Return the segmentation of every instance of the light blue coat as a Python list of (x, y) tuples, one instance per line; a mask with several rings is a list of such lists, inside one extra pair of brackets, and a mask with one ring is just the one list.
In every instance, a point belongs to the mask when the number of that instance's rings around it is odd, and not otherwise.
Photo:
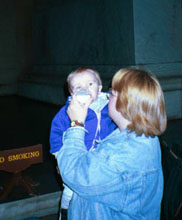
[(163, 178), (161, 164), (161, 154), (159, 141), (157, 137), (136, 136), (135, 132), (129, 133), (127, 129), (121, 131), (117, 129), (111, 134), (99, 143), (95, 151), (88, 152), (84, 144), (84, 129), (78, 127), (68, 129), (64, 137), (63, 146), (59, 152), (57, 158), (59, 167), (63, 181), (75, 192), (71, 201), (68, 212), (68, 219), (71, 220), (160, 220), (160, 208), (163, 190)]

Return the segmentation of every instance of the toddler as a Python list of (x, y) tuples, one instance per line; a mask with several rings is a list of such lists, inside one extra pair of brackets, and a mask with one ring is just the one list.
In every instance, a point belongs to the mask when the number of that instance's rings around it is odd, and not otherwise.
[[(71, 122), (67, 114), (67, 110), (71, 97), (68, 97), (66, 105), (61, 108), (54, 118), (51, 125), (50, 138), (50, 153), (56, 156), (62, 145), (62, 141), (63, 133), (70, 127), (79, 126), (83, 126), (87, 131), (85, 134), (85, 145), (88, 151), (93, 150), (96, 146), (98, 141), (104, 139), (108, 135), (114, 130), (116, 126), (108, 115), (108, 102), (107, 93), (101, 92), (102, 88), (102, 83), (99, 74), (94, 70), (86, 68), (80, 68), (70, 73), (67, 78), (68, 88), (71, 95), (76, 95), (77, 99), (82, 104), (86, 103), (89, 98), (93, 99), (89, 107), (87, 115), (84, 126), (80, 121), (73, 121)], [(62, 194), (61, 203), (61, 208), (64, 212), (68, 209), (69, 203), (72, 197), (72, 192), (70, 188), (64, 184), (64, 189)]]

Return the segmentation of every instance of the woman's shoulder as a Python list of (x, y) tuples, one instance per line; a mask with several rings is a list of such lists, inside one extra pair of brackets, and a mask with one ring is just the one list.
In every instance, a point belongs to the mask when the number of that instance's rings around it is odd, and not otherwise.
[[(121, 147), (125, 150), (126, 149), (128, 150), (142, 152), (143, 150), (145, 151), (149, 151), (153, 148), (158, 147), (159, 143), (158, 137), (146, 137), (145, 135), (139, 136), (134, 132), (130, 132), (127, 128), (122, 131), (121, 132), (119, 128), (117, 128), (109, 135), (104, 139), (100, 142), (104, 145), (108, 145), (114, 149), (115, 148)], [(135, 150), (133, 150), (134, 148)]]

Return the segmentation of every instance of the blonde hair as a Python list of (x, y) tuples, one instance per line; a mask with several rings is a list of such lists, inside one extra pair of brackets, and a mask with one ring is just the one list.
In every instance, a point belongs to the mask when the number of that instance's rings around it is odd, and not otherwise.
[(146, 71), (142, 70), (132, 69), (127, 68), (121, 69), (114, 75), (112, 82), (112, 89), (118, 92), (118, 95), (116, 103), (116, 108), (125, 118), (131, 122), (128, 126), (129, 131), (135, 131), (140, 137), (143, 133), (147, 136), (157, 136), (162, 134), (166, 130), (167, 119), (164, 100), (164, 96), (162, 90), (158, 81), (154, 76), (149, 75)]
[(83, 73), (84, 75), (84, 72), (88, 72), (92, 73), (95, 77), (95, 78), (97, 81), (98, 85), (102, 85), (102, 82), (98, 72), (95, 70), (89, 68), (85, 68), (81, 67), (83, 68), (79, 68), (69, 74), (67, 78), (68, 88), (71, 93), (72, 88), (71, 87), (71, 81), (73, 77), (77, 74), (81, 74)]

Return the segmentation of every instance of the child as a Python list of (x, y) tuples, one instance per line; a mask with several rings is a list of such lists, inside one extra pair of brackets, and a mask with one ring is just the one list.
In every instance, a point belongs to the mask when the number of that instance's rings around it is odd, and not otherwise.
[[(85, 135), (85, 144), (88, 151), (92, 150), (96, 147), (97, 141), (104, 139), (108, 135), (115, 129), (116, 125), (112, 121), (112, 120), (108, 115), (108, 99), (106, 93), (101, 92), (102, 87), (102, 83), (99, 74), (95, 70), (84, 68), (80, 68), (75, 71), (69, 74), (67, 80), (69, 91), (72, 96), (79, 93), (84, 93), (86, 98), (87, 98), (85, 93), (88, 93), (88, 98), (90, 98), (91, 96), (92, 102), (89, 107), (87, 117), (85, 123), (85, 128), (87, 131)], [(67, 109), (69, 104), (70, 96), (66, 104), (66, 105), (61, 108), (54, 118), (51, 125), (50, 140), (50, 153), (56, 156), (62, 145), (62, 140), (63, 134), (70, 126), (72, 127), (79, 124), (82, 127), (82, 123), (75, 121), (71, 122), (67, 114)], [(72, 191), (68, 187), (64, 185), (64, 188), (61, 201), (61, 209), (68, 209), (69, 203), (71, 199), (72, 195)], [(83, 96), (79, 95), (78, 100), (84, 104)]]

